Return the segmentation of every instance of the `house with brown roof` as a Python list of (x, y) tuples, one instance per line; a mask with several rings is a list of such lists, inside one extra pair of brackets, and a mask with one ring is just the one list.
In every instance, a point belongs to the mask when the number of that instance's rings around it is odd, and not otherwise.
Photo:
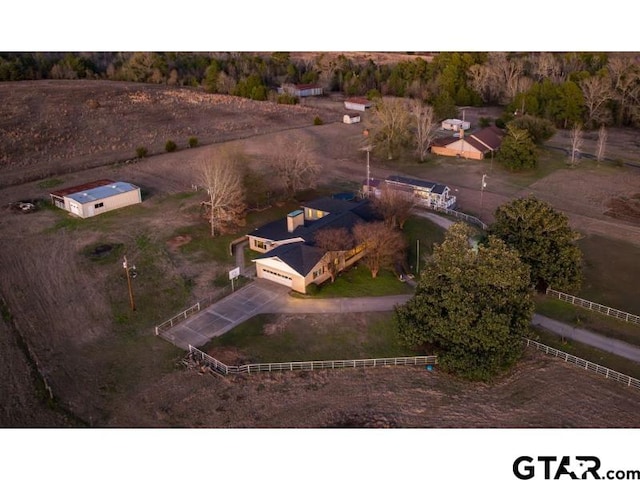
[(468, 135), (462, 129), (458, 135), (459, 136), (438, 138), (431, 144), (431, 152), (437, 155), (459, 157), (480, 160), (484, 159), (486, 155), (493, 154), (499, 149), (505, 134), (502, 130), (494, 126), (490, 126)]
[(363, 97), (353, 97), (345, 99), (344, 104), (345, 108), (348, 110), (364, 111), (372, 106), (372, 102), (367, 99)]

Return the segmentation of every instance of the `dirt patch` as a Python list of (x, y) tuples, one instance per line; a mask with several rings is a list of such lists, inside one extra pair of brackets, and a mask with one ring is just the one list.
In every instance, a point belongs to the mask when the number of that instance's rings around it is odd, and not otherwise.
[(167, 245), (171, 251), (175, 252), (179, 250), (180, 247), (186, 245), (191, 242), (192, 238), (190, 235), (178, 235), (167, 241)]
[(612, 198), (607, 204), (609, 209), (605, 211), (605, 214), (611, 217), (640, 225), (640, 194), (636, 194), (630, 197), (620, 197)]

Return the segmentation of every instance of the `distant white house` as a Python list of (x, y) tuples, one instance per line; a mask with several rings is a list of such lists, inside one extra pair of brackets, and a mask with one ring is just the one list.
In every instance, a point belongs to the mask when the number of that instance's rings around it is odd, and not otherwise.
[(353, 110), (360, 111), (364, 112), (366, 109), (371, 107), (372, 103), (368, 99), (361, 97), (353, 97), (345, 100), (344, 105), (347, 110)]
[(318, 96), (323, 95), (323, 88), (316, 84), (283, 84), (278, 90), (279, 93), (286, 93), (293, 96), (301, 98), (301, 97)]
[(461, 130), (468, 130), (470, 127), (470, 122), (465, 121), (457, 119), (445, 119), (441, 125), (442, 129), (457, 132)]
[(360, 114), (354, 113), (347, 113), (349, 114), (344, 114), (343, 119), (343, 123), (348, 124), (352, 124), (361, 122), (361, 118)]
[(51, 192), (50, 196), (54, 205), (71, 213), (81, 218), (88, 218), (109, 211), (135, 204), (141, 203), (141, 191), (139, 187), (129, 183), (103, 179), (92, 182)]
[(435, 208), (454, 209), (456, 205), (456, 197), (450, 194), (451, 190), (448, 186), (430, 181), (400, 176), (392, 175), (383, 180), (377, 179), (371, 179), (367, 182), (363, 182), (363, 192), (368, 196), (372, 194), (375, 197), (379, 197), (386, 188), (405, 194), (413, 199), (417, 205), (423, 205), (430, 208)]

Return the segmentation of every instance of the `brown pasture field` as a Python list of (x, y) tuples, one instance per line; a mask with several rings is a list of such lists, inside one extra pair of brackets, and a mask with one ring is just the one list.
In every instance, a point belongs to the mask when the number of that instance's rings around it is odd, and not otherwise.
[[(281, 106), (228, 97), (206, 95), (193, 90), (110, 82), (44, 82), (0, 83), (0, 261), (0, 293), (7, 306), (0, 327), (0, 381), (10, 400), (0, 405), (0, 426), (309, 427), (343, 426), (400, 427), (640, 427), (639, 392), (534, 352), (527, 352), (523, 361), (510, 373), (490, 384), (467, 383), (439, 372), (431, 373), (419, 368), (393, 368), (257, 375), (222, 378), (185, 369), (179, 362), (185, 353), (154, 336), (152, 327), (214, 289), (213, 279), (226, 272), (229, 265), (183, 251), (199, 222), (197, 194), (192, 192), (197, 161), (230, 146), (242, 151), (250, 164), (268, 177), (267, 160), (295, 140), (305, 141), (323, 167), (321, 182), (334, 187), (361, 181), (365, 176), (365, 154), (361, 150), (363, 125), (341, 125), (342, 105), (334, 99), (314, 99), (300, 106)], [(424, 164), (386, 164), (372, 158), (373, 177), (406, 172), (454, 187), (462, 209), (489, 221), (494, 208), (517, 195), (535, 193), (568, 214), (573, 225), (585, 235), (599, 234), (640, 244), (640, 226), (636, 217), (617, 218), (607, 213), (613, 199), (629, 199), (640, 192), (640, 173), (633, 169), (585, 164), (566, 169), (561, 158), (547, 160), (545, 175), (509, 174), (489, 163), (435, 158)], [(47, 199), (47, 178), (60, 180), (58, 188), (107, 177), (139, 184), (146, 193), (142, 204), (81, 222), (47, 206), (32, 214), (20, 214), (5, 207), (10, 203), (26, 199)], [(139, 267), (139, 310), (129, 312), (126, 288), (119, 257), (97, 264), (82, 253), (90, 246), (103, 243), (118, 245)], [(146, 144), (153, 155), (141, 161), (131, 161), (136, 146)], [(180, 144), (177, 153), (161, 153), (168, 138)], [(185, 143), (190, 135), (198, 136), (201, 146), (188, 150)], [(481, 201), (480, 180), (484, 172), (490, 176)], [(51, 400), (38, 378), (43, 375), (55, 400)], [(312, 126), (316, 114), (326, 120), (323, 126)]]

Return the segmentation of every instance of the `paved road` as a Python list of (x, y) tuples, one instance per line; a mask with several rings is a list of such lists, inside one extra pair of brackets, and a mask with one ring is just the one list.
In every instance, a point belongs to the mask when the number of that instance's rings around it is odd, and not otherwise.
[[(640, 348), (622, 341), (604, 336), (560, 322), (538, 314), (534, 314), (531, 325), (538, 326), (567, 338), (570, 338), (584, 344), (589, 345), (631, 360), (640, 363)], [(617, 321), (613, 319), (610, 321)]]
[(401, 295), (377, 297), (336, 298), (332, 299), (306, 299), (294, 298), (288, 295), (279, 298), (265, 306), (262, 311), (265, 313), (331, 313), (364, 312), (392, 311), (395, 306), (406, 303), (412, 295)]

